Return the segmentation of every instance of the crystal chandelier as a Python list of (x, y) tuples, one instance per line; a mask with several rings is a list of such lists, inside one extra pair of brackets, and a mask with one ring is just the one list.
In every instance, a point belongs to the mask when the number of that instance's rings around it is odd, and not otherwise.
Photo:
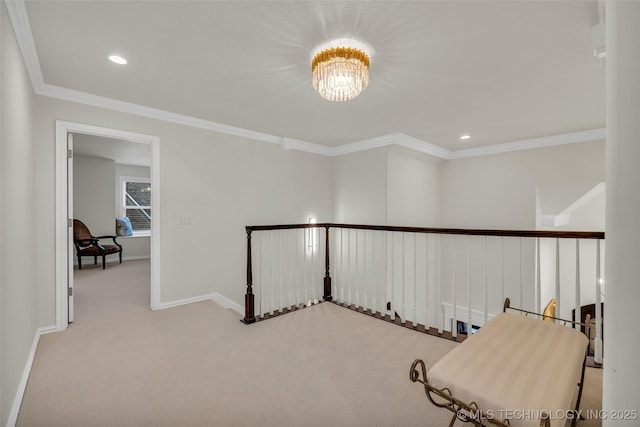
[(346, 101), (356, 98), (367, 86), (369, 81), (370, 49), (362, 43), (352, 39), (338, 39), (316, 48), (312, 57), (312, 79), (315, 90), (324, 98), (331, 101)]

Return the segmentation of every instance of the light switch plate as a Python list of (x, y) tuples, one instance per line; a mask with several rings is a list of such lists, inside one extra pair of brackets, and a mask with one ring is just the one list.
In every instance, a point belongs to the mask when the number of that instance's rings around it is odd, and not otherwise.
[(188, 214), (178, 215), (177, 223), (180, 225), (191, 225), (192, 223), (192, 219), (191, 215)]

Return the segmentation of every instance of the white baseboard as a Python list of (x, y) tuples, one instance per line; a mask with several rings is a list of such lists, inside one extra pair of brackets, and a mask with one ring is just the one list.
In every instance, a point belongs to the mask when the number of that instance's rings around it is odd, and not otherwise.
[(218, 293), (211, 294), (211, 299), (216, 303), (227, 309), (231, 309), (244, 316), (244, 307), (232, 300)]
[[(146, 259), (150, 259), (150, 255), (144, 255), (142, 256), (137, 256), (127, 257), (123, 257), (123, 261), (129, 261)], [(119, 262), (114, 260), (114, 261), (111, 262)], [(108, 260), (107, 264), (109, 262)]]
[[(143, 255), (141, 256), (140, 256), (123, 257), (122, 261), (129, 261), (146, 259), (150, 259), (150, 255)], [(106, 259), (106, 264), (119, 263), (119, 258), (115, 257), (110, 257)], [(74, 262), (74, 266), (78, 266), (77, 257), (75, 257)], [(101, 259), (98, 259), (98, 264), (96, 265), (101, 265)], [(88, 264), (84, 261), (83, 260), (83, 265), (87, 265)]]
[(159, 305), (156, 309), (165, 309), (179, 306), (203, 301), (212, 300), (212, 294), (208, 294), (200, 296), (187, 298), (185, 299), (177, 300), (161, 303)]
[(45, 334), (58, 331), (55, 325), (54, 326), (42, 327), (37, 330), (23, 372), (9, 415), (7, 422), (6, 427), (14, 427), (16, 423), (19, 412), (26, 388), (27, 383), (34, 360), (40, 337)]
[(223, 295), (214, 292), (214, 293), (184, 299), (161, 303), (157, 309), (165, 309), (198, 302), (210, 300), (216, 303), (226, 309), (231, 309), (235, 311), (241, 315), (244, 315), (244, 307), (243, 307), (232, 300), (228, 298)]

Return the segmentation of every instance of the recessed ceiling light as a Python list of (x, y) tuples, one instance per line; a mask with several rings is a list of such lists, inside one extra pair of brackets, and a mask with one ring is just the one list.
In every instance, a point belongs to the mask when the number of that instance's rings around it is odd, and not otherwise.
[(467, 140), (471, 138), (471, 136), (466, 134), (461, 136), (460, 135), (460, 140)]
[(120, 56), (116, 55), (111, 55), (107, 58), (109, 58), (109, 60), (115, 63), (120, 65), (124, 65), (127, 64), (127, 60)]

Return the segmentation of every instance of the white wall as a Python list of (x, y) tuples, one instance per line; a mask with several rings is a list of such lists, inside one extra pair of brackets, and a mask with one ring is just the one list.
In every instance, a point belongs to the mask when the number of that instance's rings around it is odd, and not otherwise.
[[(54, 152), (50, 148), (54, 140), (54, 123), (57, 119), (119, 129), (160, 137), (160, 188), (154, 185), (154, 192), (161, 191), (161, 302), (169, 302), (217, 292), (241, 304), (245, 290), (245, 225), (260, 223), (306, 222), (311, 215), (322, 221), (331, 221), (333, 209), (332, 160), (326, 157), (294, 151), (284, 151), (278, 146), (101, 109), (38, 96), (38, 121), (36, 129), (38, 145), (36, 194), (42, 206), (37, 213), (38, 233), (43, 236), (45, 246), (54, 247), (55, 177)], [(55, 262), (54, 253), (42, 255), (38, 260), (40, 311), (44, 325), (54, 323), (54, 281)], [(178, 225), (177, 217), (186, 214), (192, 216), (192, 225)]]
[(387, 220), (389, 225), (399, 225), (429, 227), (435, 227), (439, 225), (439, 219), (441, 198), (440, 189), (440, 166), (443, 160), (424, 154), (414, 152), (397, 146), (389, 150), (387, 158)]
[(115, 221), (114, 208), (116, 188), (114, 181), (116, 166), (114, 160), (91, 156), (75, 155), (73, 161), (73, 172), (74, 176), (73, 191), (74, 218), (81, 220), (95, 236), (115, 234)]
[(440, 185), (440, 167), (442, 160), (423, 154), (399, 147), (384, 147), (361, 152), (347, 154), (334, 158), (334, 218), (337, 223), (345, 223), (426, 226), (437, 226), (439, 221)]
[(340, 223), (387, 224), (387, 147), (360, 152), (348, 154), (334, 158), (333, 165), (334, 184), (333, 188), (334, 208), (334, 221)]
[(557, 229), (591, 231), (603, 231), (605, 228), (606, 213), (605, 215), (606, 199), (606, 191), (604, 188), (570, 214), (569, 221), (566, 226), (559, 227)]
[[(38, 313), (37, 260), (53, 249), (37, 232), (36, 215), (38, 207), (35, 195), (37, 169), (35, 165), (34, 107), (35, 99), (7, 14), (3, 1), (0, 5), (1, 56), (0, 77), (0, 104), (1, 108), (0, 125), (1, 190), (0, 267), (0, 425), (6, 425), (32, 345), (38, 326)], [(54, 323), (52, 318), (45, 326)]]
[[(611, 1), (606, 3), (607, 79), (607, 193), (607, 266), (606, 303), (604, 327), (603, 408), (609, 415), (620, 409), (630, 409), (637, 410), (640, 406), (640, 396), (637, 391), (640, 375), (637, 362), (640, 345), (637, 339), (637, 322), (632, 320), (640, 297), (638, 278), (640, 274), (640, 223), (637, 215), (640, 210), (640, 194), (638, 190), (640, 149), (638, 142), (640, 101), (640, 86), (637, 79), (640, 74), (640, 54), (637, 48), (637, 41), (640, 37), (640, 2)], [(634, 421), (625, 422), (610, 417), (602, 423), (606, 427), (638, 423)]]
[(582, 188), (586, 191), (604, 180), (604, 140), (529, 150), (448, 161), (442, 167), (442, 210), (441, 215), (442, 225), (446, 227), (521, 229), (534, 229), (536, 225), (536, 189), (553, 187), (569, 193), (571, 199), (575, 193), (575, 188)]

